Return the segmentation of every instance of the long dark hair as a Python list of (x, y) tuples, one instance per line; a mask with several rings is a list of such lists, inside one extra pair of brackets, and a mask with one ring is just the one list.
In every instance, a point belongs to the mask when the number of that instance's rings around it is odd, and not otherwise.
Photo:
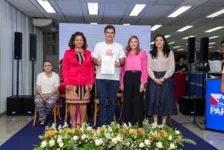
[(77, 36), (82, 36), (84, 44), (83, 42), (83, 44), (82, 48), (85, 49), (87, 48), (87, 42), (85, 37), (83, 33), (81, 32), (75, 32), (71, 37), (69, 43), (68, 44), (71, 49), (74, 49), (75, 47), (74, 40), (75, 40)]
[(158, 37), (162, 37), (164, 41), (164, 45), (163, 49), (164, 57), (168, 57), (170, 52), (170, 51), (167, 40), (166, 39), (164, 36), (165, 35), (159, 34), (155, 36), (154, 41), (153, 48), (150, 52), (150, 53), (152, 57), (152, 58), (156, 58), (157, 56), (157, 51), (158, 53), (156, 45), (156, 40)]

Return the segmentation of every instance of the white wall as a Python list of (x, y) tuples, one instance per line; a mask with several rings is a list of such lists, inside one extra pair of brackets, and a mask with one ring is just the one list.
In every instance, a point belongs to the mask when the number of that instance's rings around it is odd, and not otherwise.
[(14, 32), (23, 32), (23, 39), (22, 60), (20, 60), (20, 68), (19, 75), (20, 73), (19, 86), (19, 95), (31, 95), (31, 63), (29, 59), (29, 33), (37, 33), (37, 60), (35, 63), (35, 75), (42, 70), (41, 65), (42, 67), (43, 55), (43, 38), (42, 33), (33, 26), (31, 20), (27, 17), (22, 14), (4, 1), (0, 0), (0, 113), (6, 111), (6, 98), (12, 95), (12, 88), (14, 96), (16, 93), (16, 60), (14, 60)]

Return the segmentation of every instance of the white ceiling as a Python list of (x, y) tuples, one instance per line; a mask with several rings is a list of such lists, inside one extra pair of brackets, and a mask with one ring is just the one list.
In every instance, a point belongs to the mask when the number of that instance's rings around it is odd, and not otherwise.
[[(215, 51), (219, 49), (219, 45), (220, 41), (224, 38), (224, 29), (219, 30), (211, 33), (205, 33), (204, 31), (215, 27), (224, 25), (224, 15), (221, 15), (215, 18), (211, 19), (205, 18), (206, 16), (219, 10), (224, 8), (224, 0), (49, 0), (49, 1), (57, 13), (55, 14), (50, 14), (46, 13), (42, 7), (34, 0), (4, 0), (26, 15), (32, 18), (52, 18), (56, 24), (61, 23), (85, 23), (96, 22), (99, 24), (119, 24), (128, 23), (132, 25), (149, 25), (162, 24), (163, 26), (157, 30), (152, 33), (152, 38), (159, 33), (166, 35), (167, 34), (172, 36), (167, 40), (170, 42), (175, 41), (175, 44), (171, 45), (171, 48), (179, 45), (186, 50), (187, 48), (186, 44), (188, 40), (184, 40), (181, 38), (191, 35), (196, 35), (196, 48), (199, 48), (200, 42), (200, 38), (203, 37), (220, 36), (219, 38), (210, 40), (210, 42), (217, 42), (209, 51)], [(194, 7), (182, 14), (176, 18), (170, 18), (166, 17), (182, 5), (190, 5)], [(88, 15), (87, 2), (99, 2), (99, 16), (92, 16)], [(136, 3), (141, 4), (148, 4), (137, 17), (132, 17), (128, 16), (132, 9)], [(175, 31), (187, 25), (193, 25), (194, 27), (184, 32), (179, 33)]]

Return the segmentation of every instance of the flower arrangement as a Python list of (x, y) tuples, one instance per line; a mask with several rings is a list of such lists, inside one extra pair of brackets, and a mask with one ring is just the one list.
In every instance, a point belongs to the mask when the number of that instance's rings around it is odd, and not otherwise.
[(139, 128), (130, 124), (123, 124), (121, 127), (119, 124), (113, 123), (107, 126), (102, 126), (95, 129), (87, 124), (83, 124), (80, 129), (73, 129), (69, 128), (67, 124), (59, 126), (57, 130), (54, 124), (50, 127), (48, 126), (46, 127), (44, 135), (40, 136), (41, 142), (37, 145), (34, 146), (34, 150), (136, 150), (134, 149), (143, 150), (166, 150), (179, 149), (184, 146), (183, 143), (197, 144), (195, 142), (189, 139), (184, 138), (180, 131), (171, 128), (167, 126), (158, 125), (152, 124), (148, 124), (148, 120), (144, 120), (143, 124), (143, 128)]

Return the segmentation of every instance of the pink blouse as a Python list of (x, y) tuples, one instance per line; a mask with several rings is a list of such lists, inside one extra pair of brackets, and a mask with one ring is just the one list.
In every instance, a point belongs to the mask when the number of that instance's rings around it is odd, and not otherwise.
[(139, 55), (134, 54), (131, 52), (129, 52), (128, 56), (125, 57), (125, 65), (121, 68), (120, 79), (120, 84), (123, 84), (123, 80), (125, 72), (128, 71), (141, 71), (141, 84), (146, 84), (148, 78), (147, 69), (147, 56), (145, 51), (144, 50), (140, 50), (138, 54)]
[(165, 75), (163, 76), (166, 78), (168, 78), (172, 76), (175, 70), (175, 63), (173, 50), (172, 52), (171, 50), (168, 57), (164, 57), (164, 54), (162, 52), (157, 54), (157, 58), (152, 58), (151, 54), (148, 55), (148, 73), (150, 78), (155, 78), (154, 73), (153, 71), (157, 71), (159, 72), (166, 71)]

